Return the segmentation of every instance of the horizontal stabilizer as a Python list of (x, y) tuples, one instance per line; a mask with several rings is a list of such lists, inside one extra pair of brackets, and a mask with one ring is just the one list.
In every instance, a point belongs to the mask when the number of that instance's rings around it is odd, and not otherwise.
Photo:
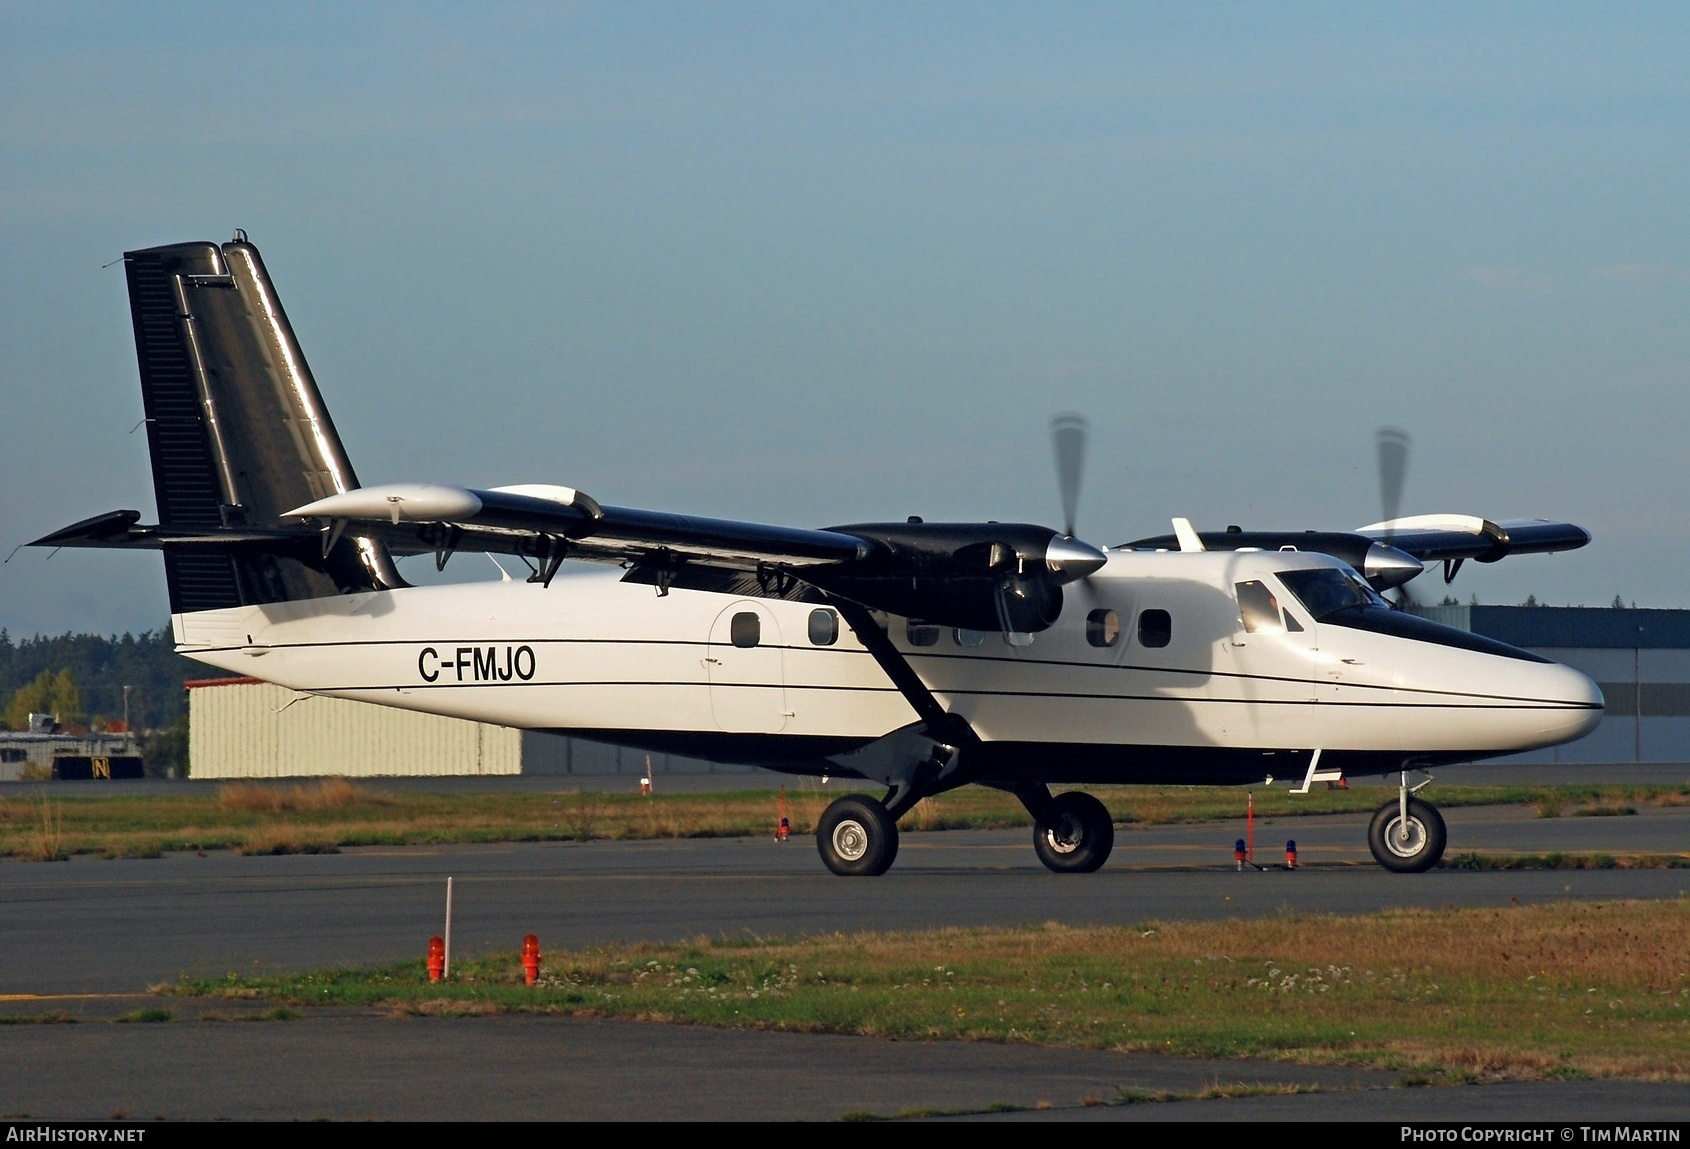
[(315, 542), (315, 532), (191, 527), (139, 524), (140, 512), (133, 510), (117, 510), (83, 520), (29, 543), (33, 547), (116, 549), (162, 549), (167, 546), (259, 544), (289, 547), (302, 542)]

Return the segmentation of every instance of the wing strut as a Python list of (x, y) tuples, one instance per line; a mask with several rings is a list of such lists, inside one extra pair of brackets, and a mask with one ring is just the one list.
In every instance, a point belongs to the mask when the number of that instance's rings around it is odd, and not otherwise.
[(920, 723), (897, 730), (869, 745), (832, 759), (868, 778), (884, 781), (890, 789), (883, 803), (894, 820), (912, 808), (923, 798), (964, 784), (970, 779), (963, 769), (978, 756), (970, 753), (981, 741), (965, 718), (945, 709), (866, 608), (850, 600), (828, 595), (828, 602), (839, 611), (856, 636), (921, 719)]

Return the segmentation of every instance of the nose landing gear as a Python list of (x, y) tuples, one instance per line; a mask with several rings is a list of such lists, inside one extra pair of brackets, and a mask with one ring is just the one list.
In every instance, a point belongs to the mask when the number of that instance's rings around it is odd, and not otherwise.
[(1407, 783), (1408, 771), (1403, 771), (1398, 798), (1381, 806), (1372, 818), (1368, 835), (1370, 849), (1377, 862), (1386, 869), (1400, 873), (1420, 873), (1431, 869), (1442, 858), (1447, 842), (1447, 830), (1443, 819), (1435, 807), (1415, 796), (1416, 792), (1428, 783), (1429, 779), (1412, 788)]

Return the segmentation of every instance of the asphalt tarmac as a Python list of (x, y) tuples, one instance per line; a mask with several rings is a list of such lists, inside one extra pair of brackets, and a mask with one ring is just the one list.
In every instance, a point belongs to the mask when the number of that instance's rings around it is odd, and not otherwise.
[[(454, 945), (458, 952), (516, 948), (530, 930), (549, 948), (615, 941), (1047, 921), (1090, 923), (1267, 915), (1289, 910), (1359, 913), (1396, 906), (1494, 905), (1572, 898), (1683, 897), (1690, 870), (1443, 871), (1411, 876), (1386, 874), (1367, 859), (1364, 816), (1264, 820), (1256, 825), (1258, 861), (1282, 864), (1284, 837), (1297, 838), (1302, 869), (1237, 872), (1230, 852), (1243, 822), (1121, 830), (1113, 860), (1098, 875), (1052, 876), (1035, 861), (1026, 831), (907, 834), (896, 867), (882, 879), (839, 880), (823, 871), (811, 842), (758, 839), (357, 849), (335, 855), (250, 858), (221, 853), (142, 860), (0, 865), (0, 1013), (67, 1012), (94, 1020), (147, 1003), (145, 987), (183, 974), (308, 968), (416, 957), (441, 926), (445, 876), (455, 876)], [(1044, 1116), (1177, 1118), (1434, 1117), (1446, 1111), (1573, 1120), (1653, 1120), (1690, 1115), (1690, 1087), (1576, 1083), (1385, 1091), (1391, 1076), (1297, 1077), (1292, 1067), (1235, 1061), (1207, 1062), (1011, 1047), (710, 1031), (674, 1026), (503, 1017), (455, 1021), (313, 1014), (298, 1022), (0, 1026), (0, 1063), (41, 1068), (0, 1080), (0, 1113), (99, 1118), (121, 1109), (134, 1116), (811, 1117), (1051, 1103)], [(1649, 809), (1630, 817), (1540, 819), (1527, 809), (1447, 809), (1452, 852), (1683, 851), (1690, 846), (1690, 808)], [(1320, 1093), (1146, 1106), (1084, 1106), (1128, 1088), (1191, 1092), (1216, 1081), (1292, 1082)]]
[[(1035, 860), (1027, 831), (906, 833), (896, 866), (880, 879), (837, 879), (823, 870), (811, 840), (725, 839), (349, 849), (341, 854), (246, 858), (225, 852), (115, 861), (81, 858), (54, 864), (0, 863), (0, 994), (135, 991), (186, 972), (273, 971), (389, 961), (419, 954), (443, 927), (445, 878), (455, 876), (454, 945), (460, 952), (516, 948), (528, 931), (555, 947), (749, 933), (763, 935), (1031, 922), (1134, 923), (1148, 919), (1259, 916), (1288, 910), (1360, 913), (1396, 906), (1495, 905), (1565, 898), (1674, 897), (1690, 888), (1690, 870), (1448, 871), (1396, 876), (1373, 866), (1364, 843), (1366, 815), (1257, 820), (1257, 861), (1282, 867), (1286, 838), (1297, 840), (1300, 870), (1236, 871), (1232, 843), (1246, 832), (1242, 821), (1120, 830), (1111, 862), (1097, 875), (1053, 875)], [(1646, 808), (1634, 817), (1541, 819), (1521, 808), (1446, 809), (1451, 851), (1533, 853), (1623, 850), (1666, 853), (1690, 850), (1690, 807)]]

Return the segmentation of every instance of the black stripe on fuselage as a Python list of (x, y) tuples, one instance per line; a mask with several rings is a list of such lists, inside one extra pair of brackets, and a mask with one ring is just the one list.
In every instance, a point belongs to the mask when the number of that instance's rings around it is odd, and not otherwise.
[[(1230, 698), (1197, 696), (1100, 694), (1071, 691), (1031, 691), (952, 689), (934, 688), (935, 694), (950, 697), (1012, 697), (1209, 704), (1341, 707), (1358, 707), (1378, 709), (1563, 711), (1568, 710), (1602, 710), (1601, 706), (1586, 703), (1442, 692), (1439, 697), (1483, 700), (1479, 702), (1408, 702)], [(324, 685), (291, 688), (313, 693), (368, 691), (385, 692), (418, 692), (463, 689), (562, 687), (623, 687), (775, 690), (894, 694), (899, 692), (893, 687), (744, 683), (712, 683), (693, 680), (581, 680), (511, 681), (413, 683), (393, 685)]]
[[(1545, 700), (1515, 696), (1399, 687), (1379, 684), (1335, 682), (1228, 671), (1127, 664), (1102, 664), (1064, 660), (926, 653), (902, 651), (906, 658), (1097, 670), (1154, 674), (1159, 673), (1245, 682), (1261, 682), (1328, 689), (1389, 691), (1394, 694), (1544, 704)], [(689, 640), (555, 639), (500, 638), (480, 641), (423, 639), (357, 641), (351, 640), (265, 645), (267, 651), (395, 646), (448, 648), (522, 644), (531, 646), (614, 645), (710, 647), (727, 645)], [(1014, 695), (1022, 693), (1038, 697), (1136, 698), (1149, 700), (1254, 702), (1258, 700), (1091, 694), (1069, 691), (1026, 692), (950, 689), (927, 683), (936, 694)], [(862, 649), (766, 644), (761, 649), (872, 657)], [(661, 682), (657, 681), (577, 683), (560, 681), (520, 685), (708, 685), (700, 682)], [(789, 688), (855, 691), (895, 691), (896, 687), (845, 687), (783, 683)], [(440, 689), (442, 684), (419, 683), (400, 686), (374, 686), (367, 689)], [(184, 657), (194, 657), (194, 653), (240, 652), (252, 648), (244, 645), (201, 649)], [(1556, 701), (1547, 704), (1557, 708), (1601, 709), (1591, 704)], [(1437, 705), (1428, 703), (1350, 703), (1321, 701), (1320, 705)], [(513, 682), (487, 683), (454, 683), (450, 686), (519, 685)], [(1299, 704), (1314, 700), (1259, 700)], [(316, 690), (361, 689), (366, 687), (323, 687)], [(756, 684), (715, 684), (724, 686)]]

